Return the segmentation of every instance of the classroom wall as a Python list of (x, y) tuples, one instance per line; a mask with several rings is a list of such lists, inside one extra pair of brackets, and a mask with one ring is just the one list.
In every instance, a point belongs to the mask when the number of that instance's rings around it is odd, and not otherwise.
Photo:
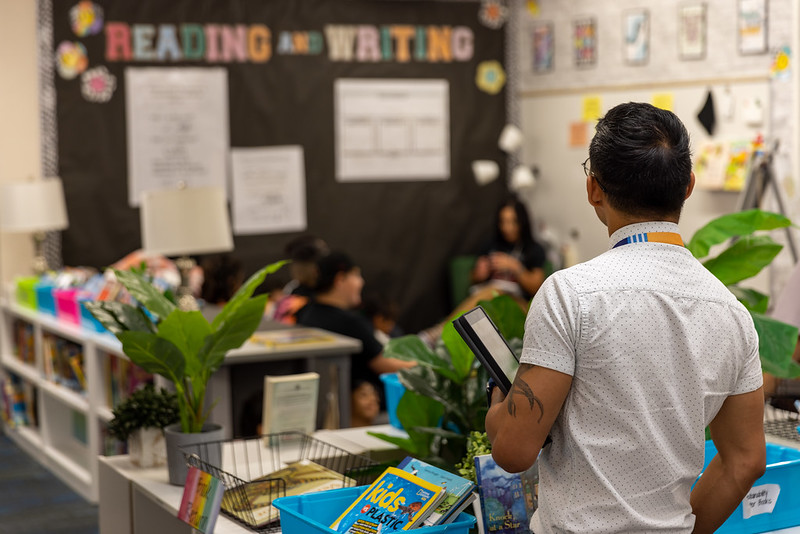
[[(31, 0), (0, 0), (0, 86), (0, 183), (17, 181), (29, 176), (40, 178), (40, 141), (37, 68), (36, 2)], [(0, 233), (0, 278), (3, 288), (16, 274), (29, 274), (33, 255), (33, 246), (29, 235), (16, 235)]]
[[(796, 71), (781, 79), (770, 77), (773, 52), (784, 45), (796, 49), (797, 5), (789, 0), (768, 1), (768, 53), (752, 55), (738, 54), (736, 3), (729, 0), (708, 0), (707, 5), (707, 55), (701, 60), (683, 61), (678, 58), (677, 32), (679, 4), (668, 0), (623, 0), (612, 2), (539, 0), (537, 13), (532, 13), (525, 3), (516, 4), (520, 122), (526, 135), (520, 160), (540, 170), (540, 181), (526, 196), (536, 220), (563, 241), (573, 229), (578, 231), (578, 259), (584, 261), (607, 249), (608, 234), (586, 201), (585, 178), (581, 165), (588, 155), (588, 143), (593, 133), (594, 121), (588, 122), (587, 144), (570, 145), (570, 127), (583, 121), (583, 105), (586, 97), (599, 97), (603, 112), (617, 104), (629, 101), (652, 102), (655, 95), (671, 95), (673, 110), (687, 126), (695, 155), (699, 146), (709, 140), (750, 140), (760, 133), (768, 140), (782, 140), (775, 160), (781, 186), (790, 203), (789, 215), (796, 217), (800, 207), (797, 192), (797, 134)], [(680, 225), (685, 239), (713, 218), (739, 209), (739, 193), (697, 190), (687, 202)], [(631, 66), (623, 60), (622, 20), (625, 13), (634, 8), (646, 8), (650, 14), (650, 55), (645, 65)], [(572, 21), (590, 16), (596, 20), (598, 32), (596, 65), (577, 67), (572, 56)], [(542, 24), (553, 24), (554, 40), (553, 68), (545, 73), (533, 71), (533, 32)], [(696, 118), (710, 91), (715, 101), (718, 128), (711, 137)], [(759, 102), (765, 111), (761, 124), (748, 124), (743, 112), (745, 105)], [(726, 99), (732, 103), (733, 114), (726, 118), (721, 105)], [(769, 289), (768, 277), (760, 277), (755, 284), (761, 289)], [(775, 265), (790, 264), (784, 251)], [(764, 208), (777, 209), (772, 201)], [(784, 271), (773, 277), (783, 279)]]

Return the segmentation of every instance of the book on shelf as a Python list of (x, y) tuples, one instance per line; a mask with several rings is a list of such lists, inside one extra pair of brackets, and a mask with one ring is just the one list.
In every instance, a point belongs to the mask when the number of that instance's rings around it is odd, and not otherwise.
[(43, 355), (46, 379), (80, 393), (85, 393), (85, 377), (83, 369), (84, 364), (83, 348), (78, 344), (50, 334), (46, 334), (42, 336), (43, 346)]
[(37, 424), (37, 398), (36, 387), (13, 373), (0, 375), (0, 399), (3, 405), (2, 417), (10, 427), (29, 426), (34, 428)]
[(280, 376), (264, 376), (264, 390), (261, 434), (271, 434), (290, 431), (296, 431), (309, 435), (313, 433), (316, 428), (316, 419), (319, 384), (319, 374), (314, 372)]
[(251, 342), (271, 348), (285, 348), (323, 343), (329, 343), (335, 341), (335, 337), (323, 331), (310, 328), (303, 328), (298, 327), (278, 330), (257, 331), (250, 338)]
[(331, 529), (339, 532), (353, 534), (367, 532), (407, 530), (420, 526), (445, 496), (445, 489), (401, 469), (389, 467), (330, 525)]
[(33, 328), (33, 324), (17, 319), (13, 323), (14, 340), (14, 344), (13, 348), (15, 356), (21, 361), (31, 365), (35, 365), (35, 353)]
[(291, 496), (344, 487), (354, 486), (356, 482), (351, 478), (309, 460), (302, 460), (288, 464), (283, 468), (235, 488), (228, 489), (222, 501), (222, 509), (251, 526), (257, 528), (264, 526), (278, 519), (280, 511), (271, 504), (273, 499), (285, 496)]
[(450, 523), (475, 500), (476, 496), (475, 492), (476, 486), (472, 481), (459, 476), (415, 458), (408, 456), (398, 464), (397, 468), (403, 470), (441, 487), (445, 490), (446, 494), (436, 508), (424, 521), (424, 526), (430, 526)]
[(194, 466), (190, 466), (188, 472), (183, 494), (177, 516), (181, 520), (185, 522), (201, 533), (212, 533), (220, 510), (220, 505), (225, 489), (224, 483), (219, 479), (202, 471)]
[(476, 477), (480, 495), (484, 529), (487, 534), (517, 534), (528, 533), (530, 520), (538, 504), (538, 462), (522, 473), (509, 473), (497, 465), (490, 454), (474, 456)]

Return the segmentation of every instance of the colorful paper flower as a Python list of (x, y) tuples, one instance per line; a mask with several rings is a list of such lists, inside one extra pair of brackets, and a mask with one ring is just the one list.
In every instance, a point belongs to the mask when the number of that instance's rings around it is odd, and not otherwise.
[(85, 99), (92, 102), (99, 102), (104, 103), (110, 100), (116, 88), (116, 77), (107, 70), (106, 66), (99, 66), (86, 71), (81, 77), (81, 92)]
[(77, 36), (82, 37), (89, 35), (95, 35), (101, 31), (103, 26), (103, 9), (99, 6), (88, 0), (82, 0), (70, 9), (69, 13), (72, 30)]
[(480, 62), (477, 68), (476, 75), (476, 84), (480, 90), (493, 95), (499, 93), (505, 85), (506, 79), (506, 75), (502, 66), (498, 61), (494, 60)]
[(508, 16), (508, 8), (499, 0), (482, 0), (479, 14), (479, 18), (482, 24), (492, 29), (498, 29), (502, 27)]
[(59, 74), (62, 78), (70, 80), (74, 78), (87, 69), (88, 63), (86, 48), (79, 42), (62, 41), (56, 51), (56, 67)]

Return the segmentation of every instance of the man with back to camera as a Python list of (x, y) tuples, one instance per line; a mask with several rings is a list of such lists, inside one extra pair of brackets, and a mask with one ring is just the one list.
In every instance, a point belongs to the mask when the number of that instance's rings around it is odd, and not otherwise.
[[(609, 250), (594, 259), (550, 275), (535, 296), (527, 317), (520, 368), (507, 397), (495, 387), (485, 422), (495, 461), (503, 468), (514, 473), (530, 467), (540, 453), (539, 507), (530, 524), (536, 534), (555, 532), (713, 532), (728, 517), (766, 467), (762, 383), (757, 336), (750, 315), (729, 291), (683, 247), (677, 224), (684, 201), (695, 186), (687, 130), (674, 114), (640, 102), (615, 106), (598, 123), (589, 151), (590, 166), (585, 162), (587, 198), (602, 223), (608, 226)], [(691, 490), (704, 462), (704, 427), (709, 426), (718, 454)], [(541, 449), (549, 433), (553, 443)]]

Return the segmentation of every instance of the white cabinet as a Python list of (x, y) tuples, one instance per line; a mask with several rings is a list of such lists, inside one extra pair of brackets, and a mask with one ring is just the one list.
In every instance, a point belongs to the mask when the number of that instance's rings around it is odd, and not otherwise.
[[(98, 501), (98, 456), (106, 450), (105, 425), (112, 418), (111, 405), (116, 393), (112, 394), (109, 373), (112, 357), (126, 360), (118, 340), (109, 334), (97, 334), (13, 303), (6, 303), (1, 306), (0, 337), (0, 363), (4, 382), (8, 384), (14, 374), (17, 388), (25, 393), (29, 425), (4, 425), (6, 434), (20, 446), (90, 502)], [(62, 357), (54, 362), (51, 351), (59, 351)]]

